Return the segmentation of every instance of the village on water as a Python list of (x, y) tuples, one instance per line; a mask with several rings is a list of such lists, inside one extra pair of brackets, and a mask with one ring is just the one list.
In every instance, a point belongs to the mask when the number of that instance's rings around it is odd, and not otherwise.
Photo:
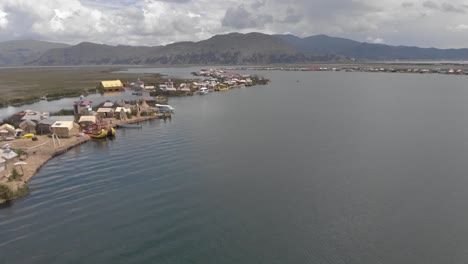
[[(107, 101), (99, 104), (95, 104), (82, 95), (67, 109), (55, 113), (35, 111), (34, 109), (25, 109), (3, 120), (0, 126), (0, 203), (17, 198), (27, 189), (26, 182), (50, 159), (65, 152), (73, 147), (91, 140), (105, 140), (116, 136), (116, 129), (128, 129), (141, 128), (141, 122), (153, 119), (165, 119), (172, 118), (175, 110), (169, 103), (169, 97), (174, 96), (204, 95), (214, 92), (227, 91), (234, 88), (241, 88), (261, 84), (266, 84), (268, 80), (255, 76), (237, 74), (216, 69), (207, 69), (192, 73), (199, 78), (188, 81), (174, 81), (168, 79), (161, 83), (147, 84), (138, 78), (135, 82), (125, 83), (119, 80), (101, 80), (96, 87), (100, 92), (122, 92), (126, 90), (131, 90), (132, 97), (137, 99), (123, 99), (116, 101)], [(46, 95), (42, 99), (47, 100)]]

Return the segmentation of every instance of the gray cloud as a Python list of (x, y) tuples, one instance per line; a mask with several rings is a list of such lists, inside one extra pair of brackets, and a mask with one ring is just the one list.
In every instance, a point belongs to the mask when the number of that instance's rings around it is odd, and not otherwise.
[(434, 10), (443, 11), (441, 12), (465, 13), (466, 5), (464, 5), (456, 6), (450, 3), (446, 2), (444, 2), (440, 5), (432, 1), (426, 1), (423, 3), (423, 7)]
[(264, 6), (265, 6), (266, 2), (265, 0), (261, 1), (256, 1), (251, 4), (252, 9), (255, 10)]
[(432, 1), (426, 1), (423, 3), (423, 7), (430, 9), (439, 9), (439, 5), (438, 5)]
[(187, 3), (193, 0), (156, 0), (159, 1), (163, 2), (176, 3)]
[(414, 6), (414, 3), (408, 2), (404, 2), (400, 5), (404, 8), (409, 8)]
[(285, 23), (298, 23), (302, 20), (304, 16), (301, 14), (300, 14), (294, 9), (290, 7), (286, 10), (286, 17), (282, 20), (281, 21)]
[(223, 27), (229, 27), (237, 29), (252, 28), (256, 26), (257, 24), (251, 13), (249, 12), (242, 5), (234, 8), (228, 8), (221, 22)]
[(446, 12), (464, 13), (465, 13), (465, 7), (463, 5), (459, 7), (457, 7), (449, 3), (445, 2), (444, 2), (441, 7), (442, 7), (442, 10)]
[(447, 0), (307, 0), (225, 0), (221, 1), (201, 0), (36, 0), (0, 0), (0, 41), (12, 39), (31, 38), (75, 44), (84, 41), (110, 44), (145, 45), (155, 45), (166, 44), (177, 41), (196, 41), (208, 38), (214, 35), (235, 31), (244, 32), (257, 31), (272, 34), (292, 34), (303, 37), (318, 34), (325, 34), (365, 41), (370, 37), (378, 40), (383, 39), (389, 44), (447, 47), (468, 47), (468, 34), (459, 34), (466, 31), (466, 14), (468, 10), (468, 0), (451, 1)]

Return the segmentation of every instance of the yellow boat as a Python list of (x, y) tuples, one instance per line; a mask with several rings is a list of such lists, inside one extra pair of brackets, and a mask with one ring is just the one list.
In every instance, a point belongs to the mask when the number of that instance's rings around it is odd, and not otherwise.
[(29, 139), (34, 137), (35, 135), (31, 133), (29, 134), (27, 134), (23, 135), (23, 139)]
[(115, 136), (116, 132), (114, 128), (113, 129), (112, 127), (110, 131), (106, 129), (102, 128), (100, 132), (98, 131), (93, 133), (89, 135), (90, 137), (98, 139), (105, 138), (109, 136)]

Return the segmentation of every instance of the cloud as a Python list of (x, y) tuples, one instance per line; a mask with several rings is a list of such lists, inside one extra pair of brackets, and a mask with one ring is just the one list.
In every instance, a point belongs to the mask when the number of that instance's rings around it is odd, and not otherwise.
[(449, 1), (445, 0), (298, 0), (291, 1), (277, 0), (225, 0), (221, 1), (203, 0), (20, 0), (0, 0), (0, 41), (30, 38), (75, 44), (84, 41), (109, 44), (140, 45), (158, 45), (181, 41), (196, 41), (208, 38), (214, 35), (236, 31), (243, 32), (258, 31), (266, 33), (281, 34), (289, 33), (303, 37), (319, 34), (325, 34), (354, 39), (360, 41), (367, 41), (369, 36), (374, 36), (373, 41), (381, 39), (390, 44), (448, 47), (468, 47), (468, 35), (458, 33), (465, 30), (462, 25), (466, 25), (466, 15), (468, 8), (468, 0)]
[(304, 16), (301, 14), (300, 14), (294, 9), (290, 7), (286, 10), (286, 17), (282, 20), (281, 21), (285, 23), (296, 23), (300, 22), (303, 18)]
[(462, 4), (459, 6), (458, 7), (450, 3), (446, 2), (441, 3), (440, 5), (430, 0), (428, 1), (423, 2), (423, 7), (433, 10), (441, 11), (442, 12), (446, 12), (451, 13), (449, 12), (458, 13), (465, 13), (465, 8), (466, 10), (467, 6)]
[(430, 9), (439, 9), (439, 5), (438, 5), (432, 1), (427, 1), (423, 2), (423, 7)]
[(376, 37), (367, 37), (367, 42), (377, 44), (384, 44), (385, 42), (386, 41), (382, 38)]
[(7, 13), (3, 12), (5, 11), (0, 10), (0, 28), (5, 29), (8, 24)]
[(243, 5), (233, 8), (232, 7), (227, 9), (225, 14), (221, 22), (222, 22), (222, 26), (229, 27), (237, 29), (252, 28), (256, 26), (257, 24), (251, 13), (246, 10)]
[(455, 32), (468, 31), (468, 25), (464, 24), (459, 24), (459, 25), (452, 27), (448, 27), (448, 30)]
[(414, 3), (408, 2), (404, 2), (400, 5), (404, 8), (407, 8), (415, 6), (414, 5)]
[(445, 2), (443, 2), (441, 7), (443, 11), (447, 12), (464, 13), (465, 13), (465, 8), (467, 8), (463, 6), (457, 7), (449, 3)]

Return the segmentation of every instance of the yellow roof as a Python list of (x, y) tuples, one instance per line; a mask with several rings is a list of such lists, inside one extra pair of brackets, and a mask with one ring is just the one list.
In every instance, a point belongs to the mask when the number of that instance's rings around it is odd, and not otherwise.
[(108, 81), (101, 81), (101, 86), (104, 88), (108, 88), (123, 87), (123, 85), (121, 81), (119, 80), (110, 80)]

